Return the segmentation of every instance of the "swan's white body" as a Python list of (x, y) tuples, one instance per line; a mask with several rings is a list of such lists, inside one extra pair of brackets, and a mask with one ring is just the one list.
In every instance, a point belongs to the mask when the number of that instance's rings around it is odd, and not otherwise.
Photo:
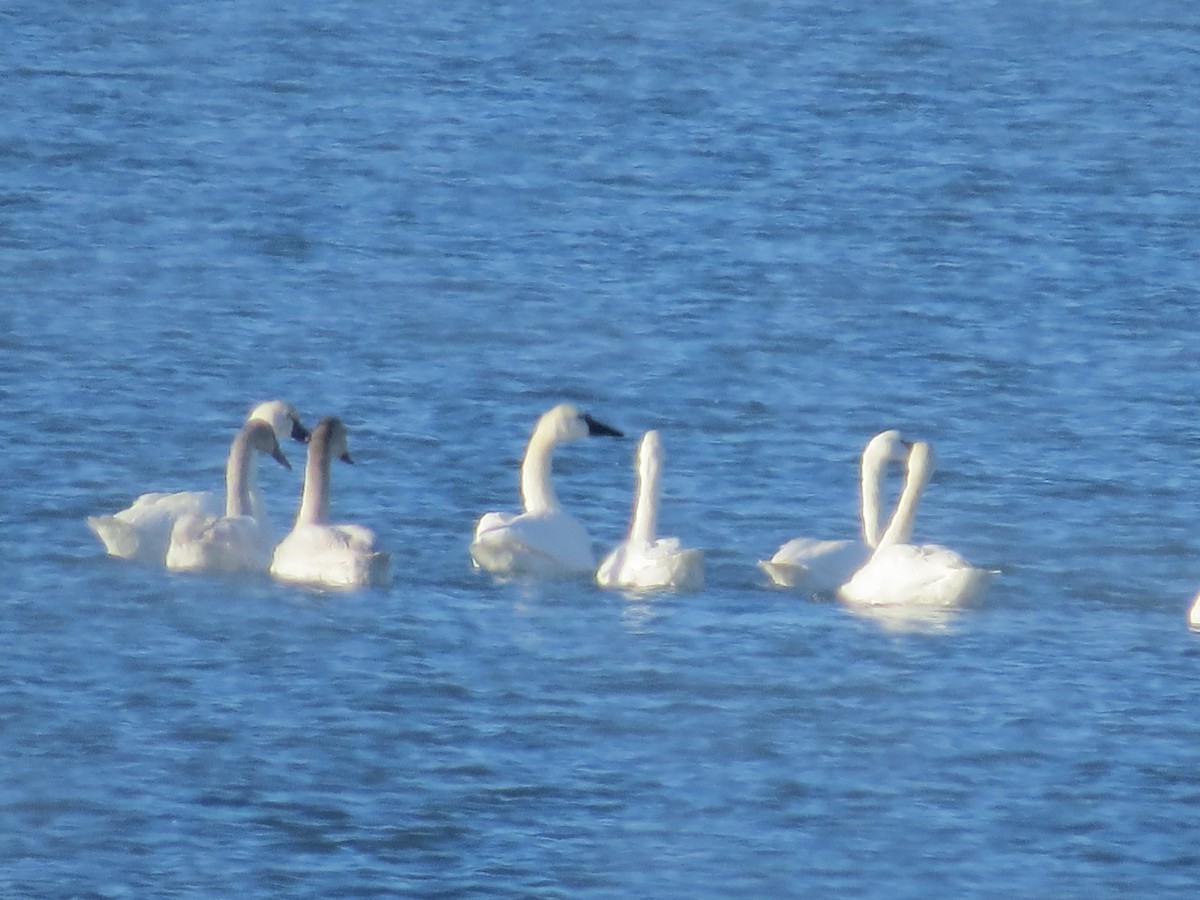
[(596, 581), (601, 587), (641, 590), (668, 588), (683, 590), (699, 590), (703, 585), (703, 553), (699, 549), (684, 549), (678, 538), (656, 538), (663, 454), (660, 437), (657, 431), (649, 431), (642, 437), (637, 454), (638, 489), (627, 539), (611, 551), (596, 572)]
[(793, 539), (783, 544), (769, 561), (760, 561), (759, 565), (778, 586), (799, 589), (815, 593), (833, 593), (866, 563), (880, 539), (883, 482), (888, 462), (904, 462), (908, 452), (908, 445), (896, 429), (879, 433), (868, 442), (861, 456), (861, 502), (862, 538), (857, 540), (825, 540), (803, 537)]
[(1193, 629), (1200, 630), (1200, 594), (1197, 594), (1193, 601), (1188, 613), (1189, 626)]
[(255, 451), (269, 454), (285, 468), (292, 468), (279, 447), (277, 436), (272, 426), (261, 420), (251, 420), (244, 425), (232, 443), (226, 469), (226, 506), (224, 516), (189, 514), (178, 519), (173, 527), (165, 559), (167, 568), (179, 571), (219, 573), (265, 572), (270, 562), (273, 542), (269, 525), (255, 517), (250, 489), (253, 479)]
[(969, 604), (982, 596), (996, 572), (974, 567), (955, 551), (940, 545), (914, 545), (909, 543), (919, 499), (933, 471), (933, 453), (927, 442), (916, 442), (910, 452), (905, 486), (892, 520), (870, 560), (837, 591), (840, 598), (851, 603), (886, 605), (924, 604), (930, 606), (950, 607)]
[(329, 524), (330, 469), (333, 456), (352, 464), (347, 445), (345, 428), (339, 419), (329, 417), (322, 420), (312, 432), (308, 454), (300, 509), (293, 529), (274, 550), (269, 569), (274, 577), (289, 582), (341, 588), (388, 584), (391, 577), (391, 555), (378, 549), (374, 533), (366, 527), (352, 524)]
[(501, 576), (528, 575), (542, 577), (556, 577), (592, 573), (596, 564), (591, 538), (584, 526), (560, 506), (551, 481), (553, 454), (559, 444), (595, 435), (622, 436), (619, 432), (566, 404), (560, 404), (541, 416), (530, 438), (521, 465), (521, 492), (524, 510), (521, 514), (488, 512), (479, 519), (470, 548), (473, 564)]
[[(131, 506), (112, 515), (87, 517), (88, 525), (101, 541), (110, 555), (150, 564), (163, 564), (173, 530), (177, 521), (186, 516), (221, 517), (225, 508), (225, 500), (219, 493), (204, 491), (185, 491), (170, 493), (149, 493), (139, 496)], [(279, 441), (291, 437), (300, 441), (307, 440), (308, 432), (303, 426), (294, 407), (282, 401), (270, 401), (258, 405), (249, 414), (246, 421), (262, 421), (271, 425)], [(257, 486), (254, 470), (250, 469), (248, 485), (251, 513), (256, 520), (269, 526), (264, 503)]]

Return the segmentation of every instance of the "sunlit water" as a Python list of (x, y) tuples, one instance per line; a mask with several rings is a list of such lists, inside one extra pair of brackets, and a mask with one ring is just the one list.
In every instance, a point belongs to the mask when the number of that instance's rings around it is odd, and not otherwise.
[[(1200, 31), (1192, 3), (586, 4), (336, 3), (20, 4), (5, 9), (0, 121), (0, 429), (5, 473), (0, 528), (0, 895), (40, 897), (252, 896), (827, 897), (1195, 896), (1200, 870), (1200, 646), (1184, 615), (1200, 581), (1197, 347), (1200, 343)], [(394, 554), (394, 585), (348, 595), (305, 592), (260, 579), (187, 578), (108, 559), (83, 523), (150, 490), (220, 488), (227, 444), (253, 401), (277, 396), (348, 421), (356, 464), (334, 470), (334, 513), (372, 526)], [(667, 449), (661, 529), (707, 551), (703, 592), (633, 600), (580, 583), (500, 584), (472, 570), (465, 547), (478, 514), (517, 506), (517, 462), (536, 416), (567, 399), (627, 432), (561, 450), (557, 490), (606, 550), (627, 526), (636, 436), (658, 427)], [(870, 435), (889, 425), (934, 443), (940, 466), (919, 512), (917, 535), (1003, 571), (979, 607), (927, 621), (879, 620), (768, 588), (754, 564), (792, 535), (853, 536), (858, 452)], [(275, 521), (286, 522), (297, 501), (302, 447), (288, 446), (296, 471), (261, 466)]]

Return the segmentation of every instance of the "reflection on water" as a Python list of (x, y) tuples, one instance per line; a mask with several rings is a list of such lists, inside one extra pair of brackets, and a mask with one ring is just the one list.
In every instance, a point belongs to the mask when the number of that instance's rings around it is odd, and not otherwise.
[(658, 595), (650, 592), (624, 594), (624, 604), (620, 614), (622, 624), (627, 631), (632, 634), (647, 634), (652, 631), (654, 626), (665, 619), (666, 615), (658, 599)]
[(874, 623), (889, 632), (906, 633), (948, 633), (955, 622), (964, 612), (965, 607), (941, 607), (917, 603), (905, 604), (877, 604), (850, 602), (843, 602), (842, 606), (856, 617)]

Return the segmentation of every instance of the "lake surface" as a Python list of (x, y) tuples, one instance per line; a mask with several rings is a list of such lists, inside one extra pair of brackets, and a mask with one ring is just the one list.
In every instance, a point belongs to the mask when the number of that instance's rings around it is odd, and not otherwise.
[[(1195, 897), (1200, 880), (1200, 641), (1185, 616), (1200, 583), (1200, 376), (1200, 19), (1192, 2), (532, 3), (139, 4), (13, 3), (0, 12), (0, 433), (5, 471), (0, 529), (0, 893), (7, 897)], [(150, 490), (221, 489), (227, 445), (253, 402), (276, 397), (347, 422), (357, 465), (334, 470), (334, 515), (372, 526), (393, 554), (394, 584), (349, 594), (306, 591), (259, 579), (185, 577), (108, 558), (84, 524)], [(636, 435), (657, 427), (667, 450), (661, 530), (707, 552), (704, 591), (630, 599), (586, 582), (501, 583), (471, 568), (466, 544), (481, 512), (516, 508), (518, 460), (537, 415), (568, 400), (629, 435), (564, 447), (555, 461), (558, 492), (605, 551), (626, 529)], [(880, 619), (768, 587), (754, 564), (792, 536), (849, 537), (857, 532), (857, 456), (868, 437), (887, 426), (933, 443), (940, 465), (922, 503), (916, 534), (1002, 571), (979, 606), (917, 622)], [(295, 471), (259, 467), (277, 525), (296, 508), (303, 448), (289, 446)]]

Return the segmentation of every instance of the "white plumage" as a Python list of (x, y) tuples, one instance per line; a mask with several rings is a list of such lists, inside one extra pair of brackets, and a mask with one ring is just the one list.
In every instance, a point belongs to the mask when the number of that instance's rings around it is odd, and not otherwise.
[(934, 469), (932, 448), (925, 442), (915, 442), (910, 450), (905, 487), (890, 525), (870, 559), (838, 592), (839, 598), (852, 603), (886, 605), (922, 604), (945, 607), (969, 604), (982, 596), (996, 572), (974, 567), (955, 551), (936, 544), (915, 545), (907, 543), (912, 531), (919, 499)]
[(251, 493), (256, 452), (266, 453), (290, 471), (291, 466), (281, 451), (274, 428), (264, 421), (253, 419), (243, 426), (231, 445), (226, 472), (226, 508), (223, 516), (188, 514), (181, 517), (174, 524), (165, 558), (166, 566), (172, 570), (214, 573), (265, 572), (270, 562), (273, 540), (269, 524), (255, 517)]
[(895, 429), (879, 433), (868, 442), (861, 455), (861, 492), (860, 511), (862, 523), (861, 539), (826, 540), (804, 537), (795, 538), (783, 544), (769, 561), (760, 561), (759, 565), (776, 585), (816, 593), (833, 593), (867, 562), (880, 539), (881, 518), (880, 511), (884, 477), (889, 462), (904, 462), (910, 446)]
[(314, 428), (310, 441), (300, 508), (293, 529), (274, 550), (269, 571), (275, 578), (290, 582), (341, 588), (388, 584), (391, 577), (391, 555), (378, 549), (374, 533), (364, 526), (353, 524), (333, 524), (329, 523), (331, 463), (334, 456), (347, 463), (353, 463), (348, 448), (345, 426), (337, 417), (326, 417)]
[(522, 461), (520, 482), (524, 511), (518, 514), (491, 512), (482, 515), (476, 526), (470, 552), (474, 565), (501, 576), (526, 575), (550, 577), (593, 573), (596, 563), (592, 541), (585, 527), (560, 506), (551, 481), (553, 454), (557, 445), (594, 435), (623, 436), (620, 432), (567, 404), (561, 404), (543, 414), (533, 430)]
[(635, 465), (638, 476), (638, 488), (627, 539), (612, 550), (601, 564), (596, 574), (597, 583), (603, 587), (642, 590), (662, 588), (697, 590), (703, 586), (703, 552), (697, 549), (685, 549), (677, 537), (658, 538), (656, 533), (659, 503), (662, 464), (664, 457), (659, 432), (651, 430), (644, 435), (639, 445)]
[[(149, 493), (139, 496), (130, 507), (111, 515), (88, 517), (87, 524), (102, 542), (110, 555), (150, 564), (164, 565), (171, 535), (177, 521), (187, 516), (220, 517), (225, 510), (225, 498), (216, 492), (202, 491), (184, 491), (169, 493)], [(270, 424), (280, 442), (290, 437), (301, 442), (308, 440), (308, 432), (301, 423), (299, 415), (291, 404), (276, 400), (260, 404), (251, 411), (246, 421), (262, 421)], [(264, 503), (260, 494), (252, 467), (248, 477), (251, 513), (256, 520), (270, 527)]]

